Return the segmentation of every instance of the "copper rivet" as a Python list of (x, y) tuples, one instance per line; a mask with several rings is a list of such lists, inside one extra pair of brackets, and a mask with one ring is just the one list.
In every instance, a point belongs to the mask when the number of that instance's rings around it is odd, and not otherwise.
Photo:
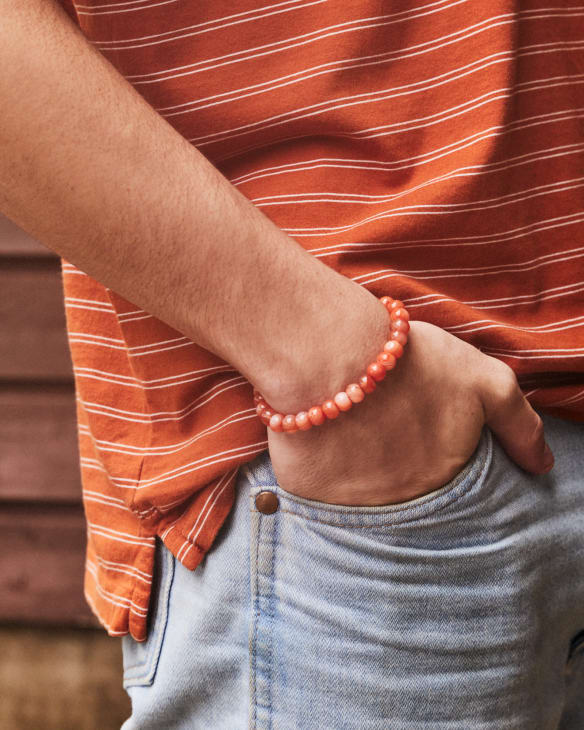
[(264, 514), (273, 514), (278, 508), (279, 503), (277, 495), (271, 491), (262, 491), (255, 497), (255, 504), (258, 511)]

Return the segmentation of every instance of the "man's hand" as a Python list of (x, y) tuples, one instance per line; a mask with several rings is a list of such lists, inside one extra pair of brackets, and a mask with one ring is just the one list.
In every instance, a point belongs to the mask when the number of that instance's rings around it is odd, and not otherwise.
[(269, 448), (275, 474), (282, 488), (299, 496), (328, 503), (350, 505), (380, 505), (408, 501), (439, 488), (456, 475), (470, 458), (478, 443), (484, 422), (489, 425), (510, 457), (521, 467), (533, 473), (548, 472), (542, 421), (522, 394), (513, 371), (503, 363), (434, 325), (413, 320), (404, 355), (373, 394), (334, 421), (309, 431), (290, 434), (269, 432)]

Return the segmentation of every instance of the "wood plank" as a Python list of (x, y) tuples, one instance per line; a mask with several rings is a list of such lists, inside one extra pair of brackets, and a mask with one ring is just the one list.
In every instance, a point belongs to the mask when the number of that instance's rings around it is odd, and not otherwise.
[(98, 621), (92, 615), (83, 595), (83, 580), (86, 539), (86, 526), (83, 508), (35, 504), (31, 505), (19, 505), (0, 503), (0, 621), (10, 621), (29, 624), (41, 624), (99, 626)]
[(72, 369), (66, 336), (65, 318), (59, 260), (24, 260), (7, 259), (0, 270), (0, 320), (2, 324), (2, 336), (0, 340), (0, 379), (72, 379)]
[(2, 648), (0, 655), (0, 727), (4, 730), (118, 730), (131, 711), (130, 699), (122, 687), (122, 657), (120, 640), (109, 637), (102, 631), (89, 630), (6, 627), (0, 627), (0, 644)]
[(80, 503), (81, 487), (76, 425), (75, 395), (73, 385), (53, 386), (40, 384), (29, 387), (7, 387), (0, 385), (0, 500), (10, 500), (29, 501), (37, 499), (42, 501)]
[(56, 254), (39, 243), (8, 219), (0, 214), (0, 258), (9, 257), (24, 257), (45, 258), (54, 259), (58, 258)]

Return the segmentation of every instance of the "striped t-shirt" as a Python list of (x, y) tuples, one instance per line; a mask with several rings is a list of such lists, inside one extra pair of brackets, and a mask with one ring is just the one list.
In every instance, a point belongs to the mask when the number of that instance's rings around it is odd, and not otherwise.
[[(368, 0), (201, 1), (153, 0), (62, 0), (64, 7), (90, 41), (170, 124), (198, 148), (242, 193), (311, 254), (380, 297), (384, 293), (403, 300), (412, 317), (436, 324), (511, 366), (532, 405), (566, 419), (584, 421), (584, 6), (569, 1), (449, 0), (403, 3)], [(267, 447), (266, 430), (254, 413), (251, 386), (234, 368), (64, 261), (63, 276), (69, 338), (75, 373), (84, 503), (88, 520), (85, 597), (109, 633), (145, 639), (156, 535), (188, 569), (196, 569), (232, 507), (237, 469)]]

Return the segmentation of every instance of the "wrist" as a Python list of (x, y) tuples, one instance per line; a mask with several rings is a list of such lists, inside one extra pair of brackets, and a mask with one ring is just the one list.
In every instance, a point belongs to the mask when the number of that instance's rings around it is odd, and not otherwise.
[(297, 321), (294, 333), (288, 341), (276, 340), (273, 344), (271, 366), (262, 370), (252, 382), (273, 408), (283, 413), (295, 413), (325, 401), (352, 382), (356, 382), (367, 366), (378, 354), (389, 337), (390, 322), (387, 310), (376, 297), (363, 288), (344, 278), (335, 296), (328, 294), (307, 320)]

